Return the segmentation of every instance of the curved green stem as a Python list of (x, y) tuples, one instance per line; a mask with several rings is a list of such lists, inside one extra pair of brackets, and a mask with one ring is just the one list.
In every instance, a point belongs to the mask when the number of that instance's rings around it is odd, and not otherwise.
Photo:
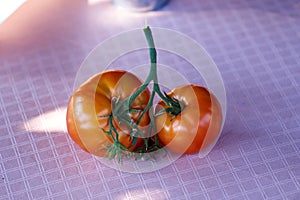
[(111, 115), (109, 119), (109, 124), (110, 130), (114, 132), (115, 133), (115, 137), (116, 138), (112, 137), (115, 142), (118, 142), (119, 140), (119, 135), (113, 124), (113, 116)]
[[(150, 71), (145, 81), (138, 89), (134, 94), (129, 97), (129, 106), (131, 106), (133, 102), (148, 86), (152, 80), (154, 85), (153, 89), (158, 95), (168, 106), (173, 107), (177, 111), (173, 113), (179, 114), (178, 110), (181, 110), (182, 106), (178, 101), (175, 101), (171, 98), (167, 98), (161, 91), (158, 83), (157, 68), (157, 53), (154, 42), (153, 37), (151, 30), (149, 26), (147, 26), (143, 29), (149, 48), (150, 60), (151, 64), (150, 67)], [(152, 105), (153, 98), (151, 102), (150, 100), (150, 104)]]
[(135, 123), (139, 124), (142, 118), (146, 113), (152, 106), (154, 97), (155, 95), (155, 91), (153, 90), (150, 97), (149, 101), (147, 105), (137, 120), (137, 122)]
[(161, 91), (159, 86), (158, 83), (154, 83), (154, 90), (162, 100), (170, 106), (171, 106), (171, 103), (170, 102), (166, 97)]
[(146, 26), (144, 29), (144, 33), (147, 40), (147, 41), (149, 48), (150, 59), (151, 63), (150, 72), (146, 80), (146, 82), (150, 80), (152, 80), (154, 84), (154, 88), (153, 89), (164, 102), (169, 106), (173, 108), (174, 108), (174, 112), (176, 115), (180, 113), (182, 105), (178, 101), (171, 98), (169, 98), (161, 92), (158, 82), (157, 69), (157, 54), (154, 42), (153, 37), (151, 30), (149, 26)]

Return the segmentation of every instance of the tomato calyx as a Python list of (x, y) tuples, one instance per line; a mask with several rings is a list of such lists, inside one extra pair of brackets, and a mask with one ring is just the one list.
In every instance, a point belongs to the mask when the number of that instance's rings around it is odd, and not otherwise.
[(165, 91), (164, 93), (165, 95), (168, 100), (168, 101), (171, 106), (163, 110), (166, 110), (164, 111), (169, 113), (173, 116), (176, 116), (181, 113), (184, 108), (185, 108), (185, 104), (184, 104), (180, 101), (177, 99), (173, 97), (170, 97)]
[(103, 117), (108, 117), (109, 127), (108, 131), (102, 128), (101, 129), (106, 135), (112, 139), (113, 143), (102, 149), (106, 151), (106, 154), (103, 156), (109, 157), (107, 158), (112, 159), (116, 157), (118, 158), (118, 162), (122, 162), (122, 158), (126, 155), (130, 153), (130, 148), (136, 144), (137, 140), (137, 139), (136, 135), (142, 131), (137, 127), (135, 127), (135, 124), (130, 122), (131, 123), (127, 123), (128, 121), (125, 120), (121, 118), (119, 118), (115, 121), (120, 121), (118, 120), (122, 119), (122, 122), (126, 122), (126, 125), (131, 128), (130, 129), (130, 134), (129, 140), (131, 140), (132, 141), (130, 146), (128, 147), (127, 147), (120, 142), (119, 141), (119, 134), (114, 124), (114, 117), (113, 113), (112, 113), (107, 116), (100, 116)]
[(111, 160), (117, 157), (119, 163), (122, 163), (123, 159), (123, 157), (127, 156), (129, 152), (130, 151), (125, 151), (124, 148), (127, 148), (119, 142), (117, 141), (116, 140), (113, 144), (109, 145), (104, 149), (102, 149), (106, 151), (106, 152), (104, 156)]
[[(136, 109), (132, 109), (130, 105), (126, 102), (128, 102), (128, 100), (120, 101), (120, 98), (118, 97), (112, 99), (112, 112), (110, 117), (113, 118), (115, 118), (118, 123), (121, 124), (121, 123), (125, 125), (129, 128), (130, 128), (130, 136), (134, 136), (133, 137), (137, 136), (144, 137), (143, 132), (139, 127), (140, 122), (142, 118), (146, 112), (146, 110)], [(141, 113), (137, 120), (137, 122), (134, 121), (130, 116), (131, 113)], [(113, 123), (112, 126), (113, 128)]]

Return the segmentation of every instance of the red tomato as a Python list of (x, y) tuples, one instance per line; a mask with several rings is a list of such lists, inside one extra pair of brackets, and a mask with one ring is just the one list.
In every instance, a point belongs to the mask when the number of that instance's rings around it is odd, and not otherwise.
[[(169, 148), (173, 152), (181, 154), (191, 154), (198, 153), (201, 149), (210, 145), (217, 137), (222, 125), (222, 114), (220, 105), (216, 97), (205, 88), (197, 85), (184, 85), (186, 86), (177, 87), (168, 94), (169, 96), (178, 100), (184, 105), (181, 113), (175, 116), (168, 112), (157, 116), (156, 119), (156, 123), (159, 139), (161, 143)], [(157, 111), (158, 111), (169, 107), (163, 101), (159, 101)], [(203, 146), (204, 138), (205, 140), (205, 146)]]
[[(109, 145), (113, 144), (113, 139), (104, 132), (109, 130), (109, 117), (106, 116), (113, 112), (113, 103), (116, 99), (123, 100), (133, 94), (142, 83), (136, 76), (129, 72), (118, 70), (110, 70), (98, 74), (90, 78), (77, 89), (72, 95), (68, 103), (67, 116), (67, 124), (68, 132), (71, 137), (82, 149), (95, 155), (102, 156), (105, 154)], [(119, 123), (119, 122), (114, 116), (113, 123), (119, 135), (119, 142), (130, 150), (134, 150), (143, 143), (143, 138), (137, 137), (136, 142), (133, 143), (133, 137), (129, 135), (131, 129), (127, 126)], [(138, 96), (132, 104), (131, 108), (143, 110), (148, 103), (150, 94), (148, 90), (145, 90)], [(141, 129), (149, 123), (149, 115), (145, 113), (139, 125)], [(140, 113), (127, 113), (133, 121), (136, 121), (140, 115)]]

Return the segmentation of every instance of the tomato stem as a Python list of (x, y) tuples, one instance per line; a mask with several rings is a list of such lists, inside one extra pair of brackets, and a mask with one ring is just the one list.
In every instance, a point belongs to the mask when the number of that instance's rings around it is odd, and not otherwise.
[[(136, 140), (135, 136), (138, 135), (139, 136), (143, 134), (138, 126), (142, 119), (145, 114), (150, 110), (150, 124), (148, 132), (151, 133), (155, 133), (156, 131), (154, 110), (153, 107), (153, 103), (155, 95), (156, 94), (170, 107), (164, 110), (170, 113), (175, 116), (179, 114), (183, 110), (184, 106), (180, 101), (167, 95), (166, 93), (162, 93), (160, 89), (158, 81), (157, 68), (157, 53), (154, 42), (152, 33), (150, 27), (147, 25), (143, 30), (148, 44), (150, 57), (150, 70), (148, 75), (144, 83), (138, 87), (138, 89), (129, 97), (120, 102), (119, 99), (115, 99), (113, 106), (113, 111), (109, 118), (109, 124), (110, 130), (106, 133), (111, 136), (114, 141), (112, 148), (109, 152), (109, 157), (114, 157), (117, 155), (119, 162), (122, 156), (120, 151), (124, 150), (130, 152), (128, 148), (124, 146), (119, 143), (119, 135), (113, 124), (113, 120), (114, 116), (119, 121), (126, 124), (131, 130), (131, 134), (133, 133), (134, 140), (133, 143), (135, 144)], [(138, 96), (144, 91), (145, 91), (151, 82), (153, 82), (153, 86), (151, 95), (149, 100), (144, 110), (136, 110), (131, 108), (133, 103)], [(158, 137), (159, 136), (155, 135), (154, 140), (150, 139), (150, 136), (144, 138), (145, 143), (143, 147), (135, 152), (140, 153), (151, 152), (157, 150), (161, 148)], [(142, 112), (135, 123), (129, 116), (129, 112)], [(114, 133), (115, 137), (111, 134)]]
[(141, 120), (144, 115), (152, 106), (155, 94), (155, 91), (153, 90), (150, 97), (149, 101), (144, 110), (146, 110), (146, 112), (143, 111), (137, 120), (137, 122), (135, 123), (139, 124)]
[(113, 117), (112, 114), (109, 118), (109, 123), (110, 131), (114, 132), (115, 133), (115, 137), (113, 137), (112, 133), (111, 136), (113, 140), (118, 142), (119, 140), (119, 135), (113, 124)]
[[(129, 97), (129, 105), (131, 105), (136, 98), (147, 88), (151, 81), (153, 81), (154, 85), (153, 89), (159, 96), (163, 101), (168, 102), (168, 100), (162, 93), (158, 84), (157, 67), (157, 54), (156, 49), (154, 43), (153, 36), (151, 30), (149, 26), (147, 26), (143, 29), (149, 47), (150, 61), (150, 70), (148, 75), (145, 81), (132, 96)], [(151, 104), (153, 103), (151, 102), (150, 102)]]
[[(150, 61), (150, 70), (148, 75), (145, 81), (137, 90), (134, 94), (129, 97), (129, 100), (125, 100), (125, 101), (130, 104), (128, 105), (131, 106), (134, 100), (147, 88), (151, 81), (153, 81), (153, 90), (167, 105), (171, 107), (172, 111), (171, 113), (176, 115), (180, 113), (183, 107), (183, 104), (173, 98), (169, 98), (167, 95), (162, 93), (159, 86), (158, 82), (157, 67), (157, 53), (154, 42), (152, 32), (149, 26), (146, 26), (143, 30), (149, 47)], [(143, 111), (142, 115), (144, 115), (149, 109), (153, 103), (153, 98), (152, 98), (144, 111)]]
[(153, 89), (164, 102), (171, 107), (172, 112), (171, 113), (175, 115), (179, 114), (183, 108), (183, 104), (176, 99), (168, 97), (168, 95), (161, 92), (158, 82), (157, 67), (157, 52), (154, 43), (153, 36), (151, 30), (149, 26), (146, 26), (144, 29), (144, 33), (147, 40), (147, 41), (149, 48), (150, 59), (151, 63), (150, 72), (145, 82), (148, 83), (149, 80), (149, 82), (152, 80), (154, 84)]

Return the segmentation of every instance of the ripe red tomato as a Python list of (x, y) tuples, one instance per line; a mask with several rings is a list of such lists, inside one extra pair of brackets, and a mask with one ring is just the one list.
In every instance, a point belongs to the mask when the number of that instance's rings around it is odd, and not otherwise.
[[(181, 113), (175, 116), (168, 112), (161, 114), (156, 117), (156, 124), (158, 133), (159, 141), (173, 152), (181, 154), (192, 154), (197, 153), (202, 149), (210, 145), (217, 137), (222, 125), (222, 114), (220, 105), (216, 97), (205, 88), (197, 85), (184, 85), (186, 86), (177, 87), (168, 94), (169, 96), (178, 100), (184, 105)], [(160, 101), (157, 107), (157, 111), (168, 107), (164, 101)], [(207, 146), (202, 146), (205, 138), (205, 144)]]
[[(118, 100), (120, 101), (132, 95), (142, 83), (136, 76), (129, 72), (118, 70), (110, 70), (95, 75), (82, 84), (71, 96), (68, 104), (67, 115), (67, 126), (69, 134), (76, 144), (84, 150), (98, 156), (103, 156), (106, 152), (107, 147), (113, 143), (112, 137), (107, 135), (105, 131), (109, 131), (109, 119), (108, 115), (112, 114), (114, 101)], [(134, 141), (132, 136), (129, 135), (131, 129), (125, 125), (121, 123), (115, 118), (113, 118), (113, 123), (119, 135), (118, 139), (120, 143), (130, 150), (136, 149), (144, 141), (140, 136)], [(136, 109), (143, 110), (148, 103), (150, 94), (148, 90), (144, 90), (133, 102), (131, 108)], [(149, 123), (149, 115), (145, 114), (140, 122), (139, 126), (141, 129)], [(136, 121), (140, 115), (140, 113), (128, 113), (128, 114), (133, 121)]]

